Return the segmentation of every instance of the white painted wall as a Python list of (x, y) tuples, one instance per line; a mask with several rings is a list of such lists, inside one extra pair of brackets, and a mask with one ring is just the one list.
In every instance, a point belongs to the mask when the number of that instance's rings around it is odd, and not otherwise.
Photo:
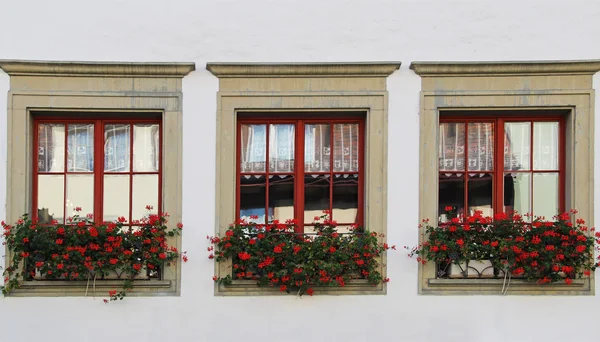
[[(597, 341), (596, 315), (600, 297), (417, 296), (417, 265), (401, 251), (390, 256), (388, 296), (354, 296), (222, 298), (213, 297), (213, 265), (206, 257), (206, 234), (213, 234), (215, 165), (205, 162), (214, 160), (217, 79), (203, 69), (207, 61), (284, 62), (403, 60), (401, 69), (389, 77), (389, 241), (403, 246), (417, 243), (418, 151), (418, 112), (420, 80), (407, 66), (414, 60), (496, 60), (589, 59), (600, 58), (600, 3), (596, 0), (581, 1), (413, 0), (328, 1), (320, 0), (107, 0), (91, 2), (79, 0), (28, 1), (0, 0), (0, 59), (111, 61), (194, 61), (199, 69), (184, 79), (184, 247), (191, 259), (183, 268), (181, 298), (132, 298), (108, 305), (91, 298), (0, 298), (0, 342), (37, 341), (252, 341), (256, 340), (287, 341)], [(6, 138), (0, 138), (0, 194), (6, 193)], [(0, 108), (5, 108), (10, 78), (0, 72)], [(0, 137), (6, 136), (5, 110), (0, 110)], [(600, 193), (600, 168), (596, 168), (596, 199)], [(0, 195), (0, 207), (4, 209), (5, 199)], [(600, 85), (598, 74), (593, 80)]]

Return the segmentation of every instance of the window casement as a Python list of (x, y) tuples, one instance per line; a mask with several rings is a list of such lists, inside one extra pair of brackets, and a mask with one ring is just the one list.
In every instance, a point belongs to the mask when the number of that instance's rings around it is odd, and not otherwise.
[(329, 219), (337, 222), (339, 231), (347, 231), (351, 225), (362, 225), (363, 199), (363, 173), (364, 120), (360, 118), (352, 120), (346, 115), (341, 118), (312, 118), (308, 116), (290, 117), (289, 119), (243, 118), (243, 113), (238, 121), (238, 173), (236, 189), (236, 207), (237, 219), (264, 224), (275, 221), (283, 222), (296, 219), (298, 233), (310, 232), (315, 218), (327, 211)]
[[(91, 214), (96, 222), (113, 221), (124, 216), (127, 225), (133, 224), (147, 214), (161, 212), (161, 188), (160, 184), (162, 159), (161, 152), (161, 118), (149, 119), (103, 119), (101, 115), (91, 115), (90, 119), (72, 118), (57, 118), (46, 113), (34, 113), (34, 138), (33, 165), (38, 165), (33, 170), (32, 217), (42, 224), (48, 224), (54, 221), (60, 223), (69, 223), (68, 218), (74, 215)], [(148, 212), (146, 206), (153, 207)]]
[[(547, 61), (543, 62), (412, 62), (411, 67), (421, 78), (420, 117), (420, 170), (419, 219), (446, 220), (445, 206), (457, 207), (456, 215), (467, 215), (478, 209), (487, 214), (515, 211), (544, 216), (549, 220), (559, 210), (576, 209), (589, 225), (593, 225), (594, 105), (593, 74), (600, 70), (600, 61)], [(419, 264), (419, 294), (500, 294), (503, 286), (503, 279), (441, 279), (434, 263)], [(560, 295), (594, 295), (595, 280), (593, 275), (588, 278), (574, 280), (572, 285), (558, 284), (539, 284), (517, 279), (511, 281), (507, 294)], [(424, 234), (419, 234), (420, 243), (424, 241)]]
[[(147, 213), (146, 205), (153, 206), (153, 212), (168, 212), (170, 216), (169, 225), (174, 225), (182, 219), (182, 186), (181, 179), (182, 151), (182, 78), (195, 68), (194, 63), (125, 63), (0, 61), (0, 68), (11, 76), (8, 103), (7, 187), (6, 222), (15, 222), (23, 213), (28, 213), (42, 223), (55, 222), (66, 223), (76, 207), (81, 207), (79, 214), (92, 213), (96, 221), (111, 220), (123, 215), (130, 226)], [(95, 291), (86, 291), (86, 282), (73, 280), (25, 280), (19, 288), (11, 292), (11, 296), (106, 296), (106, 290), (122, 286), (122, 280), (116, 279), (96, 280)], [(133, 296), (178, 295), (180, 291), (181, 262), (161, 268), (159, 277), (154, 274), (134, 280)], [(181, 237), (168, 238), (167, 244), (181, 249)], [(7, 252), (6, 263), (12, 258)]]
[(481, 211), (484, 216), (492, 216), (496, 213), (512, 213), (531, 214), (549, 219), (564, 209), (564, 119), (560, 114), (542, 116), (524, 117), (517, 112), (498, 117), (480, 117), (475, 110), (470, 116), (462, 117), (454, 115), (450, 112), (441, 112), (439, 125), (438, 148), (439, 168), (438, 189), (438, 202), (439, 222), (450, 219), (445, 212), (445, 207), (453, 207), (453, 213), (460, 218), (470, 216), (476, 211)]
[[(299, 224), (298, 233), (310, 233), (314, 217), (322, 215), (323, 210), (331, 210), (333, 218), (343, 229), (353, 224), (363, 225), (372, 232), (386, 233), (387, 199), (387, 102), (386, 77), (400, 67), (400, 63), (335, 63), (287, 64), (208, 63), (206, 68), (219, 78), (219, 91), (217, 95), (217, 161), (215, 233), (223, 236), (229, 224), (241, 218), (258, 221), (296, 219)], [(257, 287), (255, 281), (234, 280), (232, 285), (215, 285), (215, 295), (280, 295), (277, 289)], [(372, 286), (358, 279), (344, 287), (321, 289), (320, 293), (341, 294), (384, 294), (387, 288), (383, 284)], [(221, 262), (215, 265), (217, 278), (232, 274), (232, 263)], [(385, 259), (381, 259), (379, 272), (386, 277)]]

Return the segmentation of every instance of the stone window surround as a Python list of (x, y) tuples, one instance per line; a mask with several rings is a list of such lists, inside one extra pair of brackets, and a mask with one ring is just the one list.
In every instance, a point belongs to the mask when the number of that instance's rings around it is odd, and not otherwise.
[[(32, 111), (86, 112), (121, 112), (128, 113), (150, 112), (162, 114), (163, 128), (163, 151), (170, 151), (163, 154), (163, 211), (170, 213), (170, 225), (179, 222), (182, 216), (182, 78), (195, 69), (194, 63), (55, 62), (40, 61), (0, 60), (0, 68), (10, 76), (10, 89), (8, 95), (7, 124), (7, 185), (6, 222), (14, 222), (24, 213), (30, 211), (31, 204), (32, 160)], [(27, 281), (18, 289), (12, 292), (10, 296), (83, 296), (86, 292), (87, 281)], [(134, 283), (133, 296), (180, 295), (181, 262), (165, 269), (163, 280), (138, 281)], [(121, 281), (95, 281), (96, 292), (87, 290), (89, 296), (105, 296), (107, 289), (121, 286)], [(170, 242), (181, 249), (181, 236)], [(6, 262), (10, 261), (10, 254), (6, 253)]]
[[(443, 111), (461, 110), (466, 111), (522, 110), (541, 109), (568, 111), (566, 123), (566, 172), (565, 176), (566, 208), (576, 208), (589, 225), (593, 227), (594, 213), (593, 207), (594, 199), (594, 91), (592, 87), (592, 76), (600, 70), (600, 61), (533, 61), (529, 62), (413, 62), (409, 68), (422, 77), (422, 89), (420, 95), (420, 150), (419, 183), (421, 191), (419, 202), (419, 219), (438, 217), (437, 208), (438, 169), (437, 148), (439, 113)], [(503, 280), (491, 279), (435, 279), (435, 265), (429, 263), (419, 266), (419, 293), (440, 295), (447, 294), (500, 294)], [(576, 279), (573, 285), (558, 284), (540, 285), (512, 279), (507, 294), (542, 295), (594, 295), (595, 282), (593, 273), (589, 279)], [(420, 233), (420, 242), (425, 238)]]
[[(383, 62), (379, 63), (311, 63), (307, 64), (207, 63), (207, 70), (219, 78), (219, 91), (217, 95), (217, 139), (216, 200), (215, 231), (222, 236), (235, 217), (236, 116), (238, 112), (278, 112), (283, 116), (287, 113), (349, 111), (366, 112), (365, 159), (365, 223), (368, 228), (379, 233), (386, 233), (387, 199), (387, 102), (386, 78), (401, 66), (399, 62)], [(235, 281), (231, 286), (215, 285), (215, 295), (223, 296), (236, 295), (279, 295), (278, 289), (257, 287), (255, 281)], [(385, 284), (373, 286), (360, 281), (355, 281), (342, 288), (323, 288), (318, 291), (322, 294), (386, 294)], [(215, 263), (215, 274), (222, 276), (231, 273), (231, 263)], [(380, 270), (385, 277), (385, 257), (382, 257)]]

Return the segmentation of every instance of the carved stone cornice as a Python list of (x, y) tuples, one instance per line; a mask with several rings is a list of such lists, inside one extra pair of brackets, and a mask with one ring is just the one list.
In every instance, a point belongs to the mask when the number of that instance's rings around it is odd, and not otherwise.
[(219, 78), (278, 77), (348, 77), (352, 76), (359, 77), (387, 77), (401, 66), (401, 62), (362, 62), (360, 63), (207, 63), (206, 69)]
[(579, 60), (577, 61), (514, 61), (492, 62), (448, 62), (444, 61), (412, 62), (410, 68), (417, 74), (421, 76), (477, 76), (500, 75), (527, 75), (576, 74), (586, 74), (593, 75), (600, 70), (600, 60)]
[(195, 69), (195, 63), (171, 63), (167, 62), (163, 63), (113, 62), (81, 62), (49, 61), (2, 60), (1, 60), (0, 61), (0, 68), (8, 74), (12, 76), (68, 76), (91, 77), (151, 77), (174, 78), (181, 78), (188, 74)]

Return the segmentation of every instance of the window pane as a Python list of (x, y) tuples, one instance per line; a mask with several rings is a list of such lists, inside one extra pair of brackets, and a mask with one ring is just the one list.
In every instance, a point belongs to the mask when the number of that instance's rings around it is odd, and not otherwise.
[(277, 220), (281, 222), (285, 222), (285, 220), (294, 218), (294, 177), (290, 175), (271, 175), (269, 181), (269, 205), (270, 221)]
[(266, 172), (266, 125), (242, 125), (240, 135), (241, 150), (240, 163), (240, 168), (242, 172)]
[(311, 223), (314, 221), (314, 217), (323, 215), (323, 210), (330, 210), (330, 175), (306, 175), (304, 178), (304, 223)]
[(293, 124), (271, 124), (269, 127), (269, 168), (270, 172), (293, 172), (294, 168), (294, 146), (295, 136), (294, 134), (295, 128)]
[(159, 124), (134, 124), (133, 140), (133, 149), (134, 171), (137, 172), (158, 172), (159, 166), (159, 153), (160, 149), (159, 134)]
[(530, 138), (531, 132), (530, 127), (531, 127), (529, 122), (520, 122), (516, 123), (505, 123), (504, 159), (504, 170), (530, 170), (530, 150), (531, 142)]
[[(247, 175), (245, 176), (241, 176), (240, 183), (240, 219), (245, 219), (246, 221), (250, 221), (258, 223), (266, 223), (265, 216), (266, 194), (266, 177), (263, 175)], [(258, 216), (258, 219), (250, 219), (251, 216)], [(269, 214), (272, 215), (271, 211)]]
[(534, 170), (557, 170), (558, 166), (559, 150), (558, 152), (559, 141), (559, 136), (558, 132), (559, 124), (558, 122), (534, 122), (533, 161)]
[(357, 223), (358, 201), (358, 174), (335, 174), (333, 181), (333, 198), (332, 219), (340, 223)]
[(94, 124), (68, 124), (67, 164), (68, 172), (90, 172), (94, 170)]
[(326, 172), (330, 171), (330, 126), (327, 124), (307, 124), (305, 127), (305, 172)]
[(472, 171), (476, 171), (493, 170), (494, 148), (493, 149), (494, 141), (493, 123), (468, 123), (468, 146), (469, 144), (468, 157), (469, 161), (468, 169)]
[(452, 206), (454, 209), (453, 213), (455, 217), (459, 213), (463, 214), (464, 206), (464, 179), (462, 174), (440, 174), (439, 179), (439, 197), (438, 195), (439, 205), (438, 209), (440, 217), (440, 222), (444, 222), (451, 218), (446, 213), (445, 207)]
[(129, 221), (129, 175), (104, 175), (103, 216), (103, 220), (108, 221), (113, 221), (122, 216), (126, 217)]
[(549, 220), (551, 220), (553, 216), (557, 215), (559, 210), (558, 191), (559, 182), (558, 181), (558, 173), (533, 173), (533, 214), (536, 216), (542, 216)]
[[(94, 175), (67, 175), (67, 188), (65, 210), (66, 215), (71, 217), (77, 214), (84, 217), (86, 214), (94, 212)], [(74, 210), (78, 207), (82, 208), (80, 212)]]
[(104, 158), (104, 168), (105, 172), (129, 172), (130, 156), (130, 124), (109, 124), (105, 125), (104, 140), (105, 157)]
[(439, 171), (458, 170), (460, 171), (465, 170), (465, 141), (465, 125), (462, 123), (440, 123), (439, 128), (440, 132), (438, 149), (439, 167)]
[(531, 202), (530, 198), (531, 181), (531, 177), (530, 173), (506, 173), (504, 177), (504, 212), (510, 212), (515, 211), (521, 214), (531, 213)]
[[(132, 185), (132, 220), (138, 220), (150, 213), (157, 213), (159, 200), (158, 189), (158, 184), (159, 182), (157, 174), (152, 174), (148, 175), (134, 175)], [(149, 211), (146, 208), (149, 204), (153, 209)]]
[(38, 172), (64, 172), (64, 159), (65, 137), (65, 129), (63, 124), (40, 124), (38, 127)]
[(56, 220), (60, 223), (64, 223), (64, 175), (38, 175), (38, 192), (37, 196), (38, 202), (38, 217), (40, 223), (49, 223), (53, 220)]
[(334, 168), (334, 172), (357, 172), (359, 167), (359, 124), (334, 124), (334, 135), (333, 139), (334, 149), (334, 156), (333, 160)]
[(493, 195), (493, 185), (492, 174), (469, 174), (468, 185), (468, 199), (469, 215), (473, 214), (477, 211), (481, 211), (483, 216), (493, 216), (493, 209), (492, 205)]

